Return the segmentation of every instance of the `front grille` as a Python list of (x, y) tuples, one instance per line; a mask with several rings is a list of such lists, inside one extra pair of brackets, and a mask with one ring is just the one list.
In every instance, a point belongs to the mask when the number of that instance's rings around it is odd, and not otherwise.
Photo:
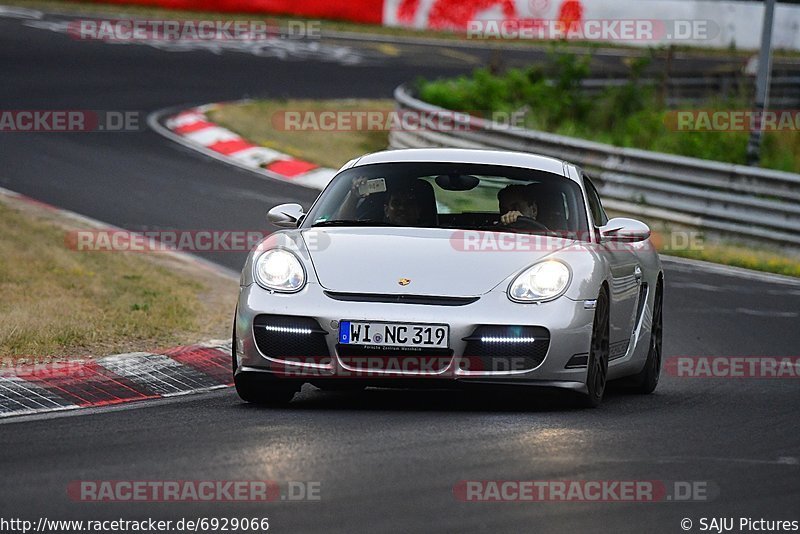
[(264, 356), (274, 359), (296, 361), (306, 363), (329, 363), (330, 357), (327, 344), (325, 340), (326, 333), (315, 319), (308, 317), (303, 317), (261, 314), (255, 317), (253, 325), (255, 342), (259, 350)]
[(512, 371), (529, 370), (539, 366), (545, 358), (549, 347), (550, 337), (549, 331), (545, 327), (531, 326), (514, 326), (484, 325), (476, 328), (470, 336), (463, 339), (468, 342), (459, 369), (467, 371)]
[(451, 306), (462, 306), (476, 302), (481, 297), (462, 297), (440, 296), (418, 295), (396, 294), (377, 294), (355, 293), (348, 293), (325, 291), (325, 295), (333, 299), (343, 301), (390, 303), (415, 304), (426, 305)]
[(397, 373), (422, 372), (440, 372), (445, 370), (451, 362), (453, 351), (449, 349), (424, 349), (420, 350), (407, 348), (349, 345), (338, 344), (336, 348), (340, 360), (344, 366), (361, 371), (377, 371)]

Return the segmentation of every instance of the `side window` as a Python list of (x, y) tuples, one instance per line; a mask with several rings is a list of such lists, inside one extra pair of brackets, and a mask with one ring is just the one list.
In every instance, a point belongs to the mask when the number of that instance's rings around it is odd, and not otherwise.
[(584, 175), (584, 182), (590, 211), (595, 225), (598, 226), (603, 226), (608, 222), (608, 218), (602, 206), (599, 195), (595, 187), (587, 175)]

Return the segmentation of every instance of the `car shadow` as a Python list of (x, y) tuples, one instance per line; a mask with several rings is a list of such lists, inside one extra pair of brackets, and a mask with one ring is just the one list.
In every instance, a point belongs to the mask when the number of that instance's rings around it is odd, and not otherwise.
[[(571, 392), (562, 390), (524, 387), (452, 389), (408, 389), (370, 388), (354, 391), (323, 391), (307, 383), (290, 403), (277, 409), (312, 411), (353, 411), (366, 412), (381, 411), (424, 412), (428, 411), (453, 412), (566, 412), (584, 409), (579, 396)], [(619, 403), (625, 403), (626, 398), (634, 397), (624, 388), (610, 383), (600, 410)], [(276, 409), (272, 407), (242, 402), (238, 408), (257, 411)]]

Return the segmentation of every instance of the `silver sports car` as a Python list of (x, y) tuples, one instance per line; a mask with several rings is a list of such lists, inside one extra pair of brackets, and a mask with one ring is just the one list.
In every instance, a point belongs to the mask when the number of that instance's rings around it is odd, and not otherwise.
[(608, 381), (624, 378), (637, 392), (650, 393), (657, 387), (661, 364), (663, 273), (646, 224), (627, 218), (608, 219), (594, 185), (580, 167), (552, 158), (514, 152), (450, 149), (412, 149), (374, 153), (347, 162), (306, 213), (299, 204), (282, 204), (269, 211), (268, 220), (285, 229), (271, 235), (250, 252), (242, 273), (233, 333), (233, 368), (237, 392), (246, 402), (287, 403), (306, 381), (324, 389), (356, 389), (370, 386), (407, 388), (524, 385), (572, 390), (587, 407), (600, 404)]

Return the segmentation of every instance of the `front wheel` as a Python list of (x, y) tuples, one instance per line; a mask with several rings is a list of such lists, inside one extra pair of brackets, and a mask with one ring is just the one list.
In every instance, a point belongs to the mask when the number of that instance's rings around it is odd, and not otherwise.
[(235, 312), (231, 346), (232, 368), (235, 388), (240, 398), (247, 402), (259, 404), (276, 406), (288, 404), (299, 389), (301, 384), (289, 381), (283, 382), (279, 379), (267, 375), (263, 376), (253, 375), (249, 373), (237, 373), (238, 367), (237, 355), (236, 317)]
[(587, 392), (582, 399), (583, 407), (595, 408), (601, 404), (606, 386), (608, 368), (610, 311), (609, 298), (606, 290), (603, 286), (598, 296), (596, 304), (587, 370), (587, 376), (586, 380)]
[(266, 380), (260, 377), (241, 373), (234, 377), (235, 388), (240, 398), (246, 402), (265, 405), (278, 406), (288, 404), (292, 399), (299, 388), (296, 384), (286, 384), (278, 383), (278, 379), (274, 379)]

